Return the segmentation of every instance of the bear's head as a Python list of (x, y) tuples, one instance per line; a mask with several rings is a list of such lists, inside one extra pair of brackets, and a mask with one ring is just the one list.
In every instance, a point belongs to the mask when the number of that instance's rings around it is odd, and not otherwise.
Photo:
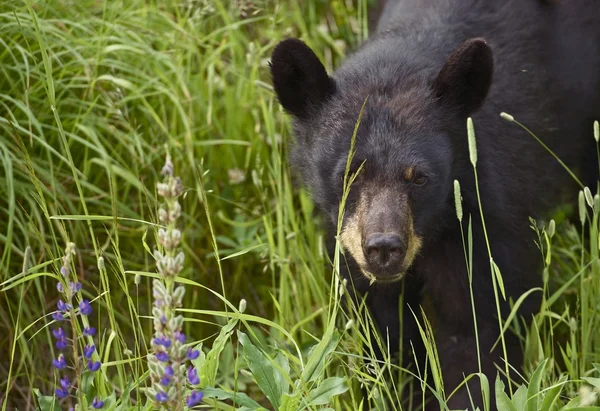
[(284, 109), (293, 116), (296, 141), (292, 154), (292, 163), (308, 185), (319, 208), (336, 224), (343, 191), (351, 142), (355, 136), (355, 150), (350, 163), (350, 176), (358, 171), (347, 198), (342, 223), (340, 241), (366, 276), (381, 282), (398, 281), (411, 268), (422, 247), (442, 233), (445, 226), (456, 221), (452, 200), (452, 189), (458, 163), (467, 159), (465, 119), (483, 105), (491, 83), (493, 70), (493, 54), (483, 39), (471, 39), (458, 46), (438, 67), (429, 67), (421, 61), (404, 65), (381, 53), (359, 53), (350, 57), (331, 78), (314, 52), (298, 39), (287, 39), (278, 44), (273, 53), (270, 67), (275, 91)]

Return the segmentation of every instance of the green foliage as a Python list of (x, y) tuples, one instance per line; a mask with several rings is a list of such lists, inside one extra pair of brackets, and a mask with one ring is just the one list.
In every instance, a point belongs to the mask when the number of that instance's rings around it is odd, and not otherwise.
[[(324, 249), (322, 232), (308, 193), (293, 187), (287, 160), (290, 126), (272, 91), (266, 63), (277, 40), (297, 35), (312, 45), (330, 70), (367, 34), (367, 1), (279, 1), (263, 0), (141, 1), (44, 1), (4, 2), (0, 7), (0, 343), (0, 410), (57, 409), (59, 404), (52, 394), (57, 378), (50, 370), (55, 351), (50, 318), (60, 294), (55, 289), (63, 246), (70, 240), (78, 244), (76, 275), (85, 284), (84, 294), (94, 302), (93, 324), (106, 331), (98, 336), (97, 352), (102, 354), (103, 371), (94, 380), (83, 378), (87, 404), (98, 394), (104, 398), (106, 410), (150, 409), (141, 390), (148, 385), (147, 360), (152, 332), (152, 279), (157, 277), (151, 250), (156, 248), (157, 213), (155, 188), (167, 145), (184, 186), (182, 240), (187, 262), (178, 281), (187, 286), (182, 312), (188, 342), (202, 351), (195, 361), (204, 395), (203, 407), (222, 410), (278, 410), (358, 409), (363, 387), (373, 409), (399, 409), (402, 395), (420, 385), (419, 379), (433, 372), (437, 387), (428, 387), (442, 404), (445, 399), (430, 324), (422, 324), (423, 337), (428, 341), (429, 369), (421, 370), (414, 387), (391, 358), (364, 364), (382, 340), (361, 331), (373, 325), (360, 306), (341, 309), (344, 287), (336, 275), (344, 261), (339, 253), (331, 263)], [(565, 215), (577, 220), (577, 210), (563, 211), (551, 229), (533, 221), (543, 262), (543, 304), (531, 325), (512, 315), (498, 326), (515, 329), (523, 343), (527, 361), (522, 380), (508, 386), (497, 380), (494, 392), (501, 410), (593, 409), (600, 386), (600, 266), (598, 262), (600, 198), (592, 187), (581, 194), (581, 224), (571, 225)], [(465, 233), (465, 258), (468, 268), (472, 252), (472, 233)], [(503, 292), (501, 271), (493, 266), (500, 296)], [(246, 310), (236, 303), (245, 298)]]

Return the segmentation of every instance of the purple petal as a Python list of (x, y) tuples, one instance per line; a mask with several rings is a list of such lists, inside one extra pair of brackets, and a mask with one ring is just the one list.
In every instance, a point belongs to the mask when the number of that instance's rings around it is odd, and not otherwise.
[(56, 321), (60, 321), (64, 320), (64, 317), (62, 313), (58, 312), (54, 312), (52, 315), (52, 318)]
[(197, 374), (197, 370), (193, 367), (189, 367), (188, 372), (188, 379), (191, 385), (198, 385), (200, 382)]
[(187, 351), (186, 355), (189, 360), (194, 360), (198, 358), (200, 353), (199, 352), (198, 350), (194, 350), (191, 348), (190, 347)]
[(61, 385), (62, 389), (68, 391), (68, 390), (70, 386), (70, 382), (67, 375), (65, 377), (59, 380)]
[(167, 353), (163, 351), (156, 353), (156, 357), (159, 361), (163, 362), (167, 362), (169, 359), (169, 357)]
[(182, 344), (185, 344), (186, 340), (186, 338), (185, 334), (179, 331), (176, 331), (174, 334), (174, 338)]
[(83, 350), (84, 354), (84, 356), (86, 359), (90, 359), (92, 355), (95, 350), (95, 345), (86, 345)]
[(172, 377), (174, 375), (174, 371), (172, 366), (170, 365), (165, 368), (165, 375), (169, 377)]
[(156, 400), (159, 402), (164, 402), (168, 400), (168, 396), (166, 392), (159, 392), (156, 396)]
[(68, 342), (65, 337), (61, 339), (56, 341), (56, 348), (60, 350), (63, 350), (67, 348), (68, 346)]
[(69, 273), (69, 271), (68, 267), (64, 266), (61, 266), (60, 271), (61, 274), (65, 277), (67, 277)]
[(202, 400), (203, 396), (203, 392), (193, 390), (186, 398), (186, 403), (188, 407), (192, 407), (199, 403)]
[(53, 367), (60, 370), (65, 368), (66, 366), (66, 361), (63, 355), (61, 353), (58, 358), (58, 359), (53, 360)]
[(96, 333), (96, 329), (93, 327), (85, 327), (83, 331), (83, 334), (87, 336), (94, 336)]
[(55, 392), (56, 397), (57, 397), (60, 399), (66, 398), (69, 394), (68, 391), (61, 389), (56, 389)]
[(60, 339), (64, 338), (65, 336), (63, 329), (61, 327), (57, 327), (59, 328), (53, 330), (53, 334), (55, 338)]
[(93, 398), (92, 407), (96, 409), (101, 409), (104, 405), (104, 401), (100, 400), (97, 396)]
[(61, 293), (63, 293), (64, 292), (64, 288), (61, 282), (58, 282), (57, 285), (57, 290)]
[(89, 370), (93, 372), (95, 372), (101, 367), (101, 363), (99, 362), (94, 362), (91, 360), (89, 360), (87, 364)]
[(92, 312), (92, 308), (90, 302), (87, 300), (82, 300), (79, 305), (80, 313), (87, 316), (91, 314)]

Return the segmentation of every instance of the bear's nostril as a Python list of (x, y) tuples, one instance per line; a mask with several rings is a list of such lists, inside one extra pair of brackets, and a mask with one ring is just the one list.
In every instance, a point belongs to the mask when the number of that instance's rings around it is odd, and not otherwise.
[(396, 234), (380, 233), (375, 233), (370, 235), (369, 235), (364, 244), (364, 252), (370, 264), (382, 266), (390, 263), (394, 264), (399, 262), (402, 257), (404, 248), (402, 240), (400, 236)]

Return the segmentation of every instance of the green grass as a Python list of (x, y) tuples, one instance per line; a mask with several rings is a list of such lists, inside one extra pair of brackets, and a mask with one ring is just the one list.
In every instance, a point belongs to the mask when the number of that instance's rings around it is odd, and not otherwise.
[[(357, 325), (370, 319), (340, 310), (340, 282), (332, 275), (341, 258), (330, 263), (323, 246), (323, 237), (309, 194), (293, 186), (286, 158), (291, 134), (288, 120), (273, 95), (266, 63), (275, 44), (286, 36), (298, 36), (315, 48), (330, 71), (366, 34), (366, 1), (115, 1), (99, 2), (94, 0), (34, 2), (11, 1), (0, 4), (0, 382), (2, 409), (33, 409), (37, 404), (34, 388), (50, 396), (57, 378), (50, 369), (55, 354), (50, 323), (59, 296), (55, 286), (63, 248), (68, 240), (77, 244), (76, 270), (88, 298), (95, 299), (92, 320), (101, 329), (98, 346), (106, 367), (94, 383), (100, 393), (109, 394), (145, 401), (138, 388), (146, 385), (146, 355), (152, 331), (151, 310), (157, 204), (156, 187), (167, 144), (185, 188), (182, 204), (186, 264), (181, 277), (188, 283), (184, 305), (185, 331), (189, 339), (201, 343), (210, 357), (203, 367), (207, 409), (233, 409), (222, 393), (243, 393), (271, 410), (273, 401), (282, 409), (317, 409), (328, 403), (332, 409), (356, 409), (361, 399), (360, 384), (366, 382), (375, 409), (385, 409), (384, 400), (390, 400), (395, 410), (402, 391), (412, 389), (405, 378), (396, 379), (392, 359), (365, 367), (360, 348), (378, 343), (359, 333)], [(589, 206), (584, 201), (580, 226), (557, 216), (556, 230), (539, 230), (544, 298), (540, 312), (531, 326), (513, 320), (526, 351), (527, 363), (523, 376), (528, 388), (506, 387), (517, 409), (539, 409), (546, 400), (549, 411), (582, 401), (600, 390), (600, 267), (598, 263), (600, 200), (592, 195)], [(262, 369), (277, 377), (275, 387), (257, 377)], [(236, 308), (242, 298), (248, 305), (243, 314)], [(330, 387), (329, 397), (317, 390)], [(211, 386), (221, 391), (210, 398)]]

